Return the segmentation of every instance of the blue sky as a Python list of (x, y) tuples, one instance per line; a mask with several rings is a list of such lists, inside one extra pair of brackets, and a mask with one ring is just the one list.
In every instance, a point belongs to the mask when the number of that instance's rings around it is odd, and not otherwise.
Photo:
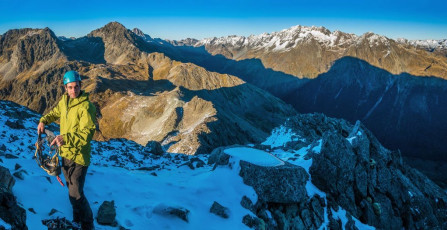
[(166, 39), (180, 39), (190, 37), (199, 39), (216, 36), (262, 34), (260, 33), (279, 31), (295, 25), (313, 26), (323, 26), (332, 31), (337, 30), (360, 35), (366, 32), (372, 32), (392, 38), (404, 37), (410, 39), (447, 39), (447, 1), (437, 0), (420, 1), (408, 0), (391, 1), (387, 0), (364, 1), (360, 0), (342, 0), (338, 1), (316, 0), (299, 1), (287, 0), (230, 0), (226, 1), (208, 0), (182, 0), (136, 1), (132, 0), (122, 1), (86, 1), (82, 0), (76, 1), (63, 0), (40, 1), (0, 0), (0, 35), (10, 29), (21, 28), (39, 28), (50, 27), (58, 36), (77, 37), (84, 36), (93, 30), (99, 28), (112, 21), (117, 21), (130, 29), (137, 27), (150, 36)]

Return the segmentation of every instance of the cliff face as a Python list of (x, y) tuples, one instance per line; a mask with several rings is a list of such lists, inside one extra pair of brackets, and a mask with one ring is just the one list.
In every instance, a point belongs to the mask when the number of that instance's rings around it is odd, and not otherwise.
[(61, 52), (59, 45), (60, 45), (56, 37), (52, 31), (47, 28), (43, 29), (33, 29), (11, 30), (3, 35), (0, 40), (0, 73), (2, 76), (2, 80), (10, 80), (18, 77), (23, 73), (34, 71), (39, 71), (49, 65), (53, 65), (60, 61), (64, 61), (65, 57)]
[(240, 175), (245, 183), (253, 187), (259, 198), (255, 204), (243, 199), (240, 203), (256, 215), (244, 217), (246, 224), (255, 228), (276, 229), (319, 229), (323, 228), (336, 229), (371, 229), (371, 226), (380, 229), (441, 229), (446, 228), (447, 196), (443, 190), (418, 171), (408, 166), (403, 160), (399, 152), (387, 150), (359, 120), (353, 125), (345, 120), (326, 117), (322, 114), (302, 114), (289, 119), (282, 125), (272, 131), (272, 135), (263, 143), (252, 148), (237, 146), (224, 147), (215, 150), (209, 157), (208, 164), (233, 166), (239, 160)]
[(395, 150), (400, 149), (405, 155), (436, 160), (447, 160), (446, 149), (441, 138), (447, 135), (446, 131), (447, 125), (443, 119), (447, 114), (446, 106), (447, 100), (447, 81), (435, 77), (428, 78), (411, 76), (407, 74), (395, 75), (383, 70), (374, 67), (363, 61), (352, 58), (346, 58), (336, 62), (330, 71), (316, 79), (308, 82), (298, 90), (291, 93), (283, 99), (292, 104), (300, 112), (321, 112), (333, 117), (341, 117), (353, 122), (360, 120), (375, 133), (379, 140), (387, 147)]

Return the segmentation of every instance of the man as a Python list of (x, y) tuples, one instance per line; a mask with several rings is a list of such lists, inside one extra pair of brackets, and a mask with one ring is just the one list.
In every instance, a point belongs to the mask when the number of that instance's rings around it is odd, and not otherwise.
[(80, 223), (82, 229), (93, 229), (93, 216), (92, 211), (83, 191), (87, 170), (90, 163), (91, 141), (95, 131), (96, 107), (88, 100), (88, 94), (81, 90), (81, 79), (79, 74), (75, 71), (67, 71), (63, 77), (63, 81), (66, 92), (55, 108), (40, 119), (38, 126), (38, 133), (43, 133), (45, 129), (45, 125), (48, 125), (60, 118), (60, 134), (52, 141), (51, 145), (55, 144), (60, 147), (60, 155), (62, 158), (62, 171), (65, 177), (66, 183), (69, 190), (69, 197), (73, 210), (73, 222)]

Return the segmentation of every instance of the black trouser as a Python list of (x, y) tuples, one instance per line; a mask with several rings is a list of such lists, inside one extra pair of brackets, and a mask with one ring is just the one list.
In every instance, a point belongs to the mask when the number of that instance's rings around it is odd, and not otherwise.
[(69, 199), (73, 208), (73, 221), (81, 223), (82, 229), (91, 229), (93, 226), (93, 216), (92, 211), (83, 191), (88, 166), (84, 166), (76, 163), (68, 159), (62, 157), (62, 171), (65, 177), (66, 183), (69, 190)]

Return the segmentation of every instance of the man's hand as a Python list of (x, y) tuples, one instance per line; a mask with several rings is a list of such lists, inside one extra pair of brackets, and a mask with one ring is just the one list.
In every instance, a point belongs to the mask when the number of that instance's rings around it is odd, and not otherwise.
[(65, 143), (62, 136), (60, 135), (56, 136), (55, 139), (51, 142), (50, 146), (54, 145), (55, 144), (59, 147), (65, 144)]
[(39, 126), (37, 128), (38, 134), (40, 134), (44, 133), (45, 129), (45, 124), (41, 122), (37, 125)]

